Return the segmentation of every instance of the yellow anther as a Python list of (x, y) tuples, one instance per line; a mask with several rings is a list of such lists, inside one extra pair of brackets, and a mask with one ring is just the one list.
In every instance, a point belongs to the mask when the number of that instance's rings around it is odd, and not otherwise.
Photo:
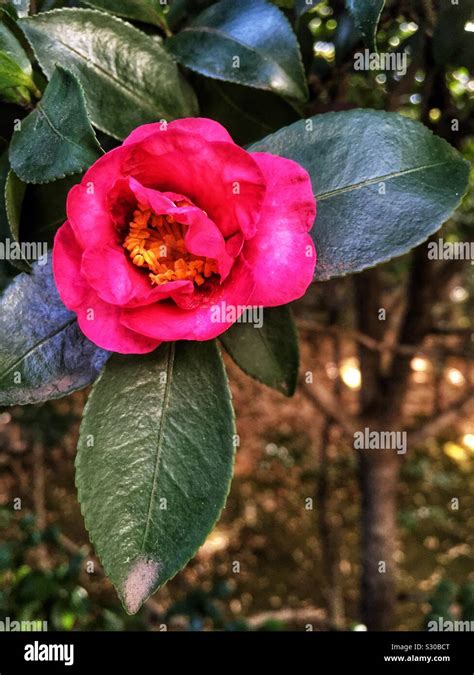
[[(150, 273), (149, 277), (152, 283), (160, 285), (177, 280), (191, 280), (198, 286), (202, 286), (211, 276), (218, 273), (217, 265), (215, 260), (196, 256), (187, 250), (185, 242), (186, 226), (176, 221), (172, 215), (161, 215), (153, 213), (148, 205), (139, 203), (133, 214), (133, 219), (130, 223), (128, 233), (123, 244), (124, 248), (129, 251), (132, 262), (139, 267), (147, 267)], [(188, 206), (189, 202), (181, 201), (177, 206)]]

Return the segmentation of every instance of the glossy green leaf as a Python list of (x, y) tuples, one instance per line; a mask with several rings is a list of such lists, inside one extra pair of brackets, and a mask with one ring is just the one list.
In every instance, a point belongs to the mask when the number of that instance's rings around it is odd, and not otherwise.
[(97, 9), (115, 14), (122, 17), (136, 21), (147, 23), (157, 26), (163, 29), (167, 27), (165, 15), (165, 5), (158, 0), (84, 0), (85, 4), (89, 5)]
[(21, 20), (19, 24), (29, 40), (41, 66), (48, 78), (52, 76), (56, 63), (68, 69), (79, 79), (83, 88), (90, 119), (96, 127), (113, 137), (121, 139), (139, 125), (163, 119), (167, 120), (196, 115), (195, 95), (185, 80), (180, 74), (177, 66), (166, 51), (152, 38), (117, 17), (90, 9), (58, 9)]
[(342, 112), (322, 114), (287, 127), (251, 146), (248, 150), (269, 152), (295, 160), (309, 172), (317, 202), (318, 213), (311, 233), (314, 239), (318, 255), (315, 278), (321, 280), (362, 270), (403, 254), (424, 241), (442, 225), (460, 202), (468, 184), (469, 165), (456, 150), (421, 124), (398, 114), (369, 110), (353, 110)]
[(32, 274), (20, 274), (13, 281), (0, 299), (0, 406), (35, 403), (64, 396), (91, 383), (95, 379), (110, 354), (97, 347), (88, 340), (79, 329), (74, 314), (65, 308), (58, 295), (53, 277), (49, 255), (44, 264), (35, 263)]
[(7, 25), (7, 17), (0, 15), (0, 98), (5, 101), (22, 105), (28, 105), (31, 101), (31, 94), (40, 95), (33, 81), (32, 77), (33, 73), (31, 64), (21, 44), (17, 38)]
[(240, 145), (246, 145), (300, 118), (294, 109), (284, 100), (271, 92), (267, 92), (207, 78), (196, 76), (200, 78), (196, 88), (199, 93), (200, 108), (202, 116), (211, 118), (223, 124), (229, 132), (236, 143)]
[(289, 306), (264, 308), (262, 325), (258, 326), (252, 323), (236, 323), (220, 337), (221, 342), (236, 364), (248, 375), (288, 396), (293, 396), (296, 387), (299, 361), (298, 337)]
[(4, 241), (10, 235), (10, 231), (5, 199), (5, 190), (9, 172), (10, 172), (10, 167), (8, 159), (8, 146), (3, 144), (3, 140), (1, 143), (0, 164), (0, 241)]
[(32, 260), (22, 253), (21, 248), (17, 246), (20, 238), (20, 225), (22, 206), (25, 193), (26, 185), (10, 170), (8, 174), (5, 186), (5, 206), (9, 226), (10, 236), (6, 239), (5, 244), (8, 248), (9, 252), (9, 262), (22, 271), (29, 271)]
[[(25, 252), (27, 256), (25, 259), (12, 260), (11, 263), (23, 271), (29, 271), (31, 266), (34, 261), (35, 249), (31, 244), (39, 244), (42, 250), (52, 247), (54, 237), (58, 228), (66, 221), (66, 206), (67, 196), (71, 188), (80, 181), (81, 175), (77, 174), (52, 183), (35, 185), (22, 182), (11, 170), (6, 181), (6, 196), (7, 232), (5, 236), (16, 242), (28, 245)], [(28, 257), (29, 252), (34, 257)]]
[(0, 50), (10, 56), (11, 58), (26, 75), (31, 76), (32, 74), (32, 67), (27, 55), (21, 44), (10, 28), (15, 24), (6, 17), (0, 16)]
[(9, 155), (11, 166), (20, 179), (28, 183), (47, 183), (87, 169), (92, 163), (98, 159), (102, 152), (88, 119), (83, 92), (79, 83), (74, 75), (61, 67), (57, 67), (44, 93), (43, 98), (32, 112), (22, 121), (20, 129), (14, 132), (11, 142)]
[(18, 14), (12, 4), (7, 2), (3, 4), (0, 3), (0, 20), (4, 20), (6, 16), (16, 21), (18, 18)]
[(352, 54), (356, 45), (360, 41), (361, 37), (359, 30), (356, 27), (353, 16), (348, 11), (339, 17), (337, 23), (337, 28), (333, 37), (333, 41), (336, 53), (335, 57), (336, 65), (341, 66)]
[(377, 26), (386, 0), (346, 0), (346, 7), (352, 13), (356, 25), (369, 49), (375, 52), (377, 51), (376, 40), (376, 36)]
[(228, 494), (234, 461), (234, 421), (225, 371), (215, 342), (199, 342), (165, 343), (155, 352), (145, 356), (113, 356), (94, 387), (86, 407), (81, 429), (76, 466), (76, 483), (87, 528), (105, 571), (116, 587), (127, 612), (135, 613), (150, 594), (176, 574), (195, 553), (218, 519)]
[[(5, 244), (7, 240), (11, 238), (11, 233), (7, 213), (5, 199), (5, 190), (8, 177), (10, 171), (10, 167), (8, 159), (8, 143), (2, 138), (0, 138), (0, 146), (1, 150), (0, 155), (0, 242)], [(16, 273), (14, 268), (4, 259), (0, 259), (0, 291), (3, 291), (10, 281), (12, 276)]]
[(50, 248), (53, 243), (54, 237), (58, 229), (66, 220), (66, 202), (68, 193), (73, 186), (80, 182), (81, 174), (76, 174), (51, 183), (35, 185), (31, 184), (27, 185), (21, 214), (20, 229), (20, 241), (26, 241), (45, 242)]
[(169, 10), (166, 17), (169, 26), (176, 32), (183, 21), (194, 18), (211, 4), (212, 0), (173, 0), (169, 4)]
[(181, 63), (205, 76), (271, 91), (285, 97), (305, 101), (308, 94), (306, 81), (296, 37), (283, 12), (263, 0), (222, 0), (207, 9), (176, 35), (167, 41), (167, 47)]

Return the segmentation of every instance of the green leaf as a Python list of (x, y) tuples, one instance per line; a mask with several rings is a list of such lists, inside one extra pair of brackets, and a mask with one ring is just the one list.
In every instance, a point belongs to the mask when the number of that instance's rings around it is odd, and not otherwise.
[[(27, 55), (21, 44), (7, 24), (9, 19), (1, 15), (0, 16), (0, 50), (9, 56), (18, 66), (23, 72), (29, 76), (32, 76), (32, 67)], [(15, 23), (10, 21), (10, 26)]]
[(355, 45), (360, 41), (361, 37), (359, 30), (356, 28), (353, 16), (349, 12), (345, 12), (338, 17), (337, 24), (337, 28), (333, 37), (333, 41), (336, 53), (336, 65), (341, 66), (350, 57), (354, 50)]
[(356, 25), (369, 49), (377, 53), (376, 36), (377, 26), (386, 0), (346, 0), (346, 7), (353, 15)]
[(35, 110), (22, 121), (20, 130), (14, 132), (11, 142), (9, 155), (11, 166), (20, 179), (28, 183), (47, 183), (87, 169), (103, 153), (87, 117), (83, 92), (77, 79), (72, 73), (58, 66), (55, 70), (42, 99)]
[(12, 4), (7, 2), (6, 4), (0, 4), (0, 20), (4, 20), (6, 16), (15, 21), (18, 19), (18, 14)]
[[(18, 244), (20, 239), (20, 225), (22, 206), (25, 193), (26, 185), (10, 170), (8, 174), (5, 186), (5, 204), (11, 239), (13, 243)], [(10, 252), (10, 256), (9, 261), (20, 270), (28, 272), (30, 269), (30, 260), (24, 255), (19, 247), (14, 246), (9, 248)], [(8, 236), (5, 243), (8, 247), (10, 243)]]
[(35, 403), (64, 396), (93, 382), (109, 356), (108, 352), (98, 348), (85, 337), (78, 327), (75, 315), (64, 307), (56, 290), (49, 258), (44, 266), (35, 262), (32, 275), (20, 274), (13, 281), (0, 299), (0, 406)]
[(291, 106), (284, 100), (271, 92), (267, 92), (207, 78), (197, 76), (199, 80), (196, 89), (199, 93), (200, 106), (202, 115), (218, 121), (225, 126), (236, 143), (240, 145), (246, 145), (300, 118)]
[(86, 407), (81, 428), (76, 465), (76, 483), (87, 528), (106, 573), (116, 587), (127, 612), (135, 614), (149, 595), (177, 573), (195, 553), (218, 519), (228, 494), (234, 461), (234, 421), (225, 371), (215, 341), (199, 342), (165, 343), (155, 352), (145, 356), (113, 356), (94, 387)]
[(289, 306), (276, 307), (264, 309), (262, 326), (258, 327), (251, 323), (236, 323), (222, 335), (220, 339), (226, 350), (239, 367), (248, 375), (288, 396), (293, 396), (296, 387), (299, 362), (298, 337), (296, 329)]
[[(81, 173), (47, 184), (27, 184), (22, 181), (11, 171), (7, 172), (7, 176), (4, 183), (6, 228), (2, 230), (5, 234), (4, 239), (8, 238), (21, 244), (27, 244), (25, 255), (31, 252), (32, 256), (28, 256), (23, 259), (11, 260), (12, 264), (23, 271), (30, 271), (31, 264), (35, 261), (35, 247), (31, 244), (38, 244), (43, 248), (51, 248), (58, 228), (66, 221), (66, 207), (67, 195), (74, 185), (81, 181)], [(10, 167), (7, 162), (6, 168)]]
[(8, 175), (10, 171), (10, 167), (8, 159), (8, 146), (4, 146), (3, 140), (1, 144), (2, 148), (0, 156), (0, 241), (4, 241), (10, 234), (10, 230), (6, 208), (5, 196), (5, 192)]
[(33, 74), (32, 67), (27, 55), (22, 46), (12, 31), (6, 25), (7, 17), (0, 14), (0, 98), (5, 101), (21, 105), (29, 105), (31, 102), (31, 93), (37, 96), (40, 95), (32, 79)]
[(31, 184), (27, 185), (21, 214), (20, 233), (20, 241), (44, 242), (51, 248), (57, 230), (66, 221), (66, 202), (68, 193), (73, 186), (80, 182), (81, 174), (76, 174), (51, 183), (35, 185)]
[(79, 79), (85, 94), (87, 107), (91, 121), (96, 127), (113, 137), (122, 139), (139, 125), (163, 119), (169, 120), (182, 117), (193, 116), (196, 112), (195, 95), (166, 51), (152, 38), (118, 18), (101, 12), (85, 9), (59, 9), (20, 20), (19, 25), (24, 31), (46, 76), (51, 78), (56, 64), (66, 67)]
[[(6, 240), (10, 238), (11, 234), (7, 214), (5, 201), (4, 197), (6, 184), (10, 168), (8, 157), (8, 147), (6, 141), (0, 138), (0, 146), (1, 150), (0, 159), (0, 242), (5, 244)], [(0, 259), (0, 291), (2, 291), (8, 284), (15, 272), (15, 270), (9, 265), (8, 261), (4, 259)]]
[(467, 187), (469, 165), (456, 150), (421, 124), (398, 114), (369, 110), (353, 110), (323, 114), (297, 122), (251, 146), (249, 151), (263, 151), (287, 157), (301, 164), (310, 174), (319, 214), (311, 231), (318, 255), (315, 278), (321, 280), (363, 270), (403, 254), (424, 241), (442, 225), (460, 202)]
[(115, 14), (125, 18), (154, 25), (167, 31), (166, 19), (164, 10), (165, 6), (158, 0), (84, 0), (85, 4), (89, 5), (97, 9)]
[(297, 39), (285, 16), (278, 8), (260, 0), (222, 0), (204, 11), (178, 34), (168, 40), (166, 45), (179, 61), (189, 68), (205, 76), (274, 92), (285, 97), (304, 101), (309, 97)]
[[(77, 174), (52, 183), (35, 185), (22, 182), (11, 170), (7, 176), (5, 187), (5, 200), (7, 220), (7, 237), (18, 243), (27, 244), (25, 255), (30, 252), (34, 255), (35, 247), (30, 244), (38, 244), (42, 247), (51, 248), (57, 230), (66, 221), (66, 206), (67, 196), (71, 188), (80, 181), (81, 175)], [(28, 256), (20, 260), (11, 260), (12, 264), (23, 271), (28, 271), (36, 258)]]

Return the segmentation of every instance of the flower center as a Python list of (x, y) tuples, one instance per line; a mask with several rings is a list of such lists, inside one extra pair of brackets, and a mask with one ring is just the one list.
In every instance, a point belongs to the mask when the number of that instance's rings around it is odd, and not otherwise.
[[(218, 273), (217, 264), (214, 259), (195, 256), (186, 249), (185, 238), (186, 226), (178, 222), (170, 215), (157, 215), (146, 205), (138, 203), (129, 226), (129, 231), (123, 243), (124, 248), (128, 250), (132, 261), (136, 266), (147, 268), (150, 272), (149, 277), (153, 283), (160, 285), (174, 280), (191, 280), (198, 286), (202, 286), (209, 277)], [(187, 201), (177, 202), (176, 206), (190, 206)]]

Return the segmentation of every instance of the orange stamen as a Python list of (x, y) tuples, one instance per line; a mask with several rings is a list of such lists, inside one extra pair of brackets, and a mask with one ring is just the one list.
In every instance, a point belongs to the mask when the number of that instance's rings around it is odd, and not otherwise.
[[(218, 273), (217, 262), (211, 258), (201, 258), (188, 252), (185, 245), (186, 226), (176, 221), (173, 216), (154, 214), (146, 204), (138, 203), (129, 226), (129, 231), (123, 243), (124, 248), (129, 252), (132, 262), (139, 267), (143, 267), (149, 270), (149, 277), (154, 284), (161, 285), (173, 280), (191, 280), (198, 286), (202, 286), (206, 280)], [(178, 206), (188, 205), (187, 202), (180, 202)]]

